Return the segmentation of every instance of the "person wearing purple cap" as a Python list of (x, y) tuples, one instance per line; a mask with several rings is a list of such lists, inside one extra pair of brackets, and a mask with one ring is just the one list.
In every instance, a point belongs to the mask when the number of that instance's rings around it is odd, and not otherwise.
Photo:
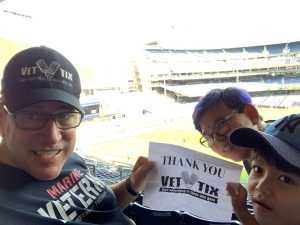
[(139, 192), (143, 190), (147, 176), (154, 163), (143, 157), (139, 158), (134, 167), (131, 176), (110, 188), (97, 178), (92, 176), (82, 158), (74, 152), (76, 137), (76, 129), (80, 124), (84, 114), (79, 101), (81, 90), (81, 85), (79, 75), (77, 71), (70, 61), (57, 51), (46, 47), (34, 47), (22, 51), (13, 56), (7, 64), (2, 78), (1, 89), (0, 116), (0, 132), (2, 139), (0, 147), (0, 224), (11, 225), (19, 225), (24, 224), (28, 225), (65, 224), (101, 224), (128, 225), (133, 223), (121, 210), (131, 201), (135, 200)]
[(214, 89), (210, 91), (204, 96), (200, 98), (194, 109), (192, 117), (195, 128), (201, 133), (200, 144), (203, 146), (208, 147), (221, 156), (235, 161), (239, 161), (243, 160), (246, 170), (249, 171), (249, 164), (247, 160), (250, 156), (249, 152), (240, 147), (235, 146), (229, 143), (228, 136), (233, 130), (239, 127), (248, 127), (260, 130), (264, 129), (264, 123), (255, 106), (252, 104), (251, 97), (245, 90), (234, 87), (229, 87), (224, 89)]
[(300, 213), (299, 215), (300, 202), (300, 114), (293, 114), (277, 120), (267, 125), (263, 132), (250, 128), (239, 128), (232, 132), (230, 136), (230, 142), (235, 145), (248, 149), (251, 155), (251, 171), (249, 177), (248, 188), (248, 192), (253, 204), (254, 214), (249, 213), (245, 204), (247, 193), (245, 189), (241, 184), (229, 183), (227, 187), (228, 192), (232, 199), (232, 204), (236, 215), (244, 225), (300, 225)]

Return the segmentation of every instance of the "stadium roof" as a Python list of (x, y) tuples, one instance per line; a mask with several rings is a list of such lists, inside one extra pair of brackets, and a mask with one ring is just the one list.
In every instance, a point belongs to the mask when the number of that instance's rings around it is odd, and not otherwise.
[(160, 46), (150, 46), (155, 48), (150, 48), (147, 45), (145, 50), (154, 53), (204, 53), (202, 54), (209, 53), (214, 53), (218, 54), (227, 53), (241, 53), (245, 52), (252, 53), (261, 53), (265, 51), (265, 50), (272, 54), (281, 54), (285, 50), (289, 52), (300, 52), (300, 41), (295, 42), (282, 43), (274, 44), (263, 45), (253, 46), (244, 46), (232, 48), (209, 49), (173, 49), (163, 48)]

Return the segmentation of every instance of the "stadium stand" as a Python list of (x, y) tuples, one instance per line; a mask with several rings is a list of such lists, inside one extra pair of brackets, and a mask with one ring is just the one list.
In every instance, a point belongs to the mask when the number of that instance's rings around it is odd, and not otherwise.
[(86, 95), (88, 96), (83, 96), (80, 101), (81, 106), (83, 109), (85, 113), (83, 120), (89, 120), (94, 118), (99, 117), (100, 113), (100, 100), (93, 95)]
[[(135, 66), (135, 80), (131, 82), (131, 85), (136, 85), (136, 90), (155, 90), (160, 93), (173, 98), (178, 102), (193, 102), (213, 88), (224, 88), (230, 86), (236, 86), (246, 89), (253, 97), (253, 104), (264, 107), (284, 107), (300, 106), (300, 40), (299, 42), (283, 43), (267, 45), (238, 47), (237, 48), (217, 49), (165, 49), (159, 46), (155, 48), (146, 48), (144, 60)], [(129, 205), (124, 212), (135, 221), (137, 225), (151, 225), (156, 224), (160, 225), (193, 224), (218, 225), (240, 224), (234, 214), (232, 217), (232, 222), (222, 223), (211, 221), (207, 221), (189, 214), (190, 213), (179, 211), (160, 211), (148, 208), (142, 205), (142, 195), (137, 200), (137, 201)], [(99, 177), (107, 184), (112, 184), (121, 180), (128, 176), (132, 168), (125, 166), (118, 166), (105, 162), (86, 159), (88, 163), (91, 173)], [(99, 109), (91, 109), (90, 114), (99, 113)], [(253, 210), (251, 204), (248, 204), (249, 211)], [(145, 108), (143, 105), (139, 111), (144, 112)], [(153, 110), (146, 110), (151, 113), (155, 114)], [(118, 102), (124, 102), (118, 97)], [(89, 105), (85, 105), (88, 111)], [(172, 112), (178, 112), (175, 108)]]
[[(271, 107), (286, 107), (300, 105), (298, 101), (294, 102), (300, 95), (300, 41), (294, 42), (255, 46), (249, 46), (233, 48), (215, 49), (166, 49), (160, 46), (153, 46), (145, 48), (145, 54), (144, 61), (135, 66), (137, 75), (136, 83), (143, 89), (148, 89), (155, 90), (171, 97), (180, 102), (192, 102), (196, 100), (209, 90), (216, 87), (239, 86), (249, 91), (251, 95), (259, 97), (257, 101), (260, 106)], [(268, 96), (276, 96), (276, 98), (271, 100)]]
[(116, 183), (126, 178), (130, 175), (132, 169), (133, 168), (128, 165), (117, 164), (104, 161), (100, 160), (96, 160), (85, 158), (84, 159), (88, 167), (91, 174), (95, 176), (100, 178), (103, 182), (109, 185)]

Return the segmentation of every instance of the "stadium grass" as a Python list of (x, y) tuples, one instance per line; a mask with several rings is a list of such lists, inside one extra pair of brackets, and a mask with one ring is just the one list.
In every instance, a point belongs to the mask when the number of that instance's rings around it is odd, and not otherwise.
[[(136, 160), (138, 156), (148, 156), (148, 146), (150, 141), (174, 144), (189, 148), (216, 157), (222, 158), (209, 149), (200, 145), (199, 140), (201, 136), (194, 128), (191, 121), (191, 117), (188, 115), (185, 117), (180, 118), (176, 121), (173, 120), (164, 127), (157, 127), (159, 128), (143, 132), (139, 132), (114, 138), (113, 137), (109, 140), (103, 141), (101, 139), (101, 133), (97, 141), (92, 141), (87, 147), (85, 155), (89, 157), (129, 164), (133, 164)], [(295, 108), (259, 108), (259, 112), (265, 120), (276, 119), (289, 114), (300, 112), (300, 107)], [(247, 183), (248, 175), (243, 169), (241, 176), (241, 183)], [(140, 123), (139, 126), (143, 126)], [(126, 133), (125, 129), (124, 133)]]

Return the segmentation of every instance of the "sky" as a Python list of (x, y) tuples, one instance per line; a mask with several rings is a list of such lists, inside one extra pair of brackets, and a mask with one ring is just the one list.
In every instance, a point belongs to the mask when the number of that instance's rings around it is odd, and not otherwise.
[[(296, 0), (275, 1), (263, 0), (154, 0), (148, 1), (142, 0), (13, 0), (5, 0), (0, 3), (0, 36), (28, 41), (37, 44), (46, 44), (70, 55), (74, 60), (90, 64), (97, 71), (111, 73), (118, 79), (130, 66), (129, 60), (140, 55), (146, 43), (157, 41), (162, 48), (184, 48), (201, 49), (235, 47), (279, 43), (300, 40), (299, 17), (299, 10), (300, 2)], [(12, 11), (20, 14), (19, 16), (11, 15)]]

